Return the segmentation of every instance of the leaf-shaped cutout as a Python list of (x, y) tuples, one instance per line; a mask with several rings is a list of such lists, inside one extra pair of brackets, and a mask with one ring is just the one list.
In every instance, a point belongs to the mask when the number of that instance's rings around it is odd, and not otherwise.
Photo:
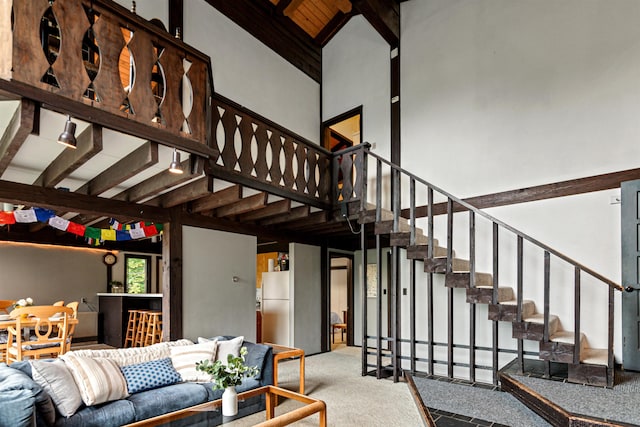
[(49, 7), (42, 16), (40, 23), (40, 31), (41, 45), (48, 62), (51, 66), (56, 60), (60, 51), (61, 39), (61, 35), (59, 26), (52, 7)]

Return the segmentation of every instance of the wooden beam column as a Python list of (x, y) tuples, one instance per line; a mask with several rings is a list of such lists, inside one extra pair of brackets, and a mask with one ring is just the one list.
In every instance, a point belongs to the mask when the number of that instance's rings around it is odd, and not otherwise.
[(163, 284), (162, 289), (163, 297), (162, 301), (163, 325), (163, 341), (175, 340), (182, 338), (183, 332), (183, 320), (182, 316), (183, 306), (183, 272), (182, 268), (183, 264), (182, 251), (183, 253), (182, 212), (180, 208), (173, 208), (170, 213), (170, 222), (164, 224), (162, 255), (163, 263)]

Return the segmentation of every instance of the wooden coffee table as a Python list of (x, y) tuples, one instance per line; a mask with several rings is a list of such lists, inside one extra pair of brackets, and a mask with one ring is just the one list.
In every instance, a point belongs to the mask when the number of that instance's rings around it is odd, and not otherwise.
[[(271, 343), (262, 343), (272, 347), (273, 351), (273, 382), (274, 386), (278, 386), (278, 366), (280, 361), (284, 359), (289, 359), (299, 357), (299, 393), (304, 395), (305, 373), (304, 350), (297, 348), (284, 346)], [(276, 406), (278, 400), (276, 396), (275, 401)]]
[[(266, 421), (255, 425), (262, 427), (279, 427), (288, 425), (305, 418), (315, 413), (319, 413), (319, 427), (326, 427), (326, 405), (324, 401), (316, 399), (294, 392), (274, 386), (265, 386), (260, 388), (247, 391), (238, 394), (238, 400), (247, 399), (262, 394), (266, 394)], [(173, 421), (181, 419), (195, 418), (203, 412), (219, 410), (222, 404), (221, 398), (214, 401), (208, 402), (127, 425), (126, 427), (155, 426), (169, 425)], [(302, 403), (305, 405), (290, 412), (285, 413), (278, 416), (274, 416), (277, 396), (288, 398)]]

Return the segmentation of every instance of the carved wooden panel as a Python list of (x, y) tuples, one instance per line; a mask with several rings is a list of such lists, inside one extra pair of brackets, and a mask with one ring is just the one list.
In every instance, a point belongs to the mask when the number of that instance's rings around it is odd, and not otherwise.
[(93, 84), (103, 108), (112, 112), (118, 112), (126, 96), (120, 77), (119, 68), (105, 65), (106, 64), (117, 64), (121, 53), (125, 46), (125, 41), (115, 17), (104, 13), (95, 23), (92, 28), (100, 54), (100, 66), (97, 76), (93, 79)]
[[(0, 77), (10, 80), (14, 80), (93, 107), (168, 132), (172, 135), (210, 145), (209, 124), (210, 106), (208, 100), (212, 84), (210, 73), (209, 58), (110, 0), (12, 0), (0, 2), (0, 14), (2, 42), (0, 46)], [(166, 140), (176, 141), (172, 136)], [(185, 92), (181, 91), (184, 82)]]
[(170, 130), (175, 133), (179, 133), (181, 129), (185, 119), (182, 106), (180, 89), (184, 73), (183, 63), (178, 50), (171, 46), (166, 46), (159, 58), (158, 61), (164, 72), (165, 80), (164, 84), (165, 90), (165, 94), (160, 107), (161, 115), (165, 125)]
[(254, 182), (256, 187), (284, 196), (320, 206), (329, 203), (330, 183), (330, 155), (327, 151), (292, 134), (280, 127), (234, 104), (219, 95), (213, 97), (214, 109), (212, 128), (215, 139), (214, 148), (218, 149), (221, 154), (216, 163), (212, 165), (215, 175), (230, 179), (243, 179), (251, 187), (250, 181)]
[(46, 86), (40, 83), (40, 80), (50, 66), (41, 47), (40, 32), (40, 26), (41, 18), (50, 6), (48, 0), (38, 0), (36, 1), (15, 1), (13, 5), (14, 20), (13, 43), (12, 61), (13, 71), (13, 78), (40, 87)]
[(51, 67), (60, 86), (59, 94), (75, 100), (80, 100), (89, 84), (91, 82), (86, 72), (80, 52), (83, 44), (83, 38), (90, 25), (81, 3), (72, 1), (57, 1), (53, 3), (52, 8), (61, 32), (58, 58), (52, 63)]

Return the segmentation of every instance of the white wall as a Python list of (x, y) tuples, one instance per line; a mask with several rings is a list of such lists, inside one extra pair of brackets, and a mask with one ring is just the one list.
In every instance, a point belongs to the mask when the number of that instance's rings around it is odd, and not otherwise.
[[(33, 298), (36, 305), (47, 305), (59, 300), (67, 302), (79, 301), (84, 297), (97, 309), (97, 301), (96, 292), (107, 292), (106, 267), (101, 260), (106, 250), (71, 248), (57, 246), (7, 242), (3, 241), (0, 244), (0, 294), (2, 299), (17, 299), (29, 297)], [(81, 303), (79, 310), (88, 312), (88, 307)]]
[(293, 243), (289, 245), (290, 267), (292, 273), (294, 309), (293, 318), (293, 346), (304, 350), (306, 354), (313, 354), (321, 352), (321, 335), (322, 325), (321, 302), (321, 254), (320, 247)]
[[(169, 12), (168, 0), (136, 0), (136, 14), (145, 19), (150, 20), (155, 18), (161, 20), (167, 30), (169, 27), (169, 20), (168, 16)], [(113, 0), (128, 10), (131, 10), (132, 2), (131, 0)]]
[(184, 41), (211, 57), (215, 91), (285, 127), (314, 142), (318, 143), (320, 114), (319, 107), (320, 85), (314, 81), (227, 18), (203, 0), (191, 0), (184, 6)]
[[(185, 226), (183, 230), (183, 337), (196, 340), (199, 336), (208, 337), (220, 335), (243, 335), (247, 341), (256, 342), (255, 283), (257, 242), (256, 237)], [(238, 282), (233, 282), (234, 275), (239, 278)]]
[(354, 16), (331, 40), (323, 49), (322, 121), (327, 120), (361, 105), (363, 106), (362, 121), (363, 129), (359, 139), (364, 142), (376, 143), (375, 152), (386, 158), (390, 158), (390, 50), (388, 45), (370, 24), (361, 16)]
[[(431, 0), (402, 3), (402, 166), (459, 197), (465, 197), (548, 183), (638, 167), (640, 148), (636, 141), (640, 126), (635, 113), (640, 105), (640, 29), (636, 24), (640, 15), (640, 4), (633, 1), (508, 1), (504, 0), (462, 1)], [(602, 192), (493, 209), (489, 212), (616, 281), (620, 279), (620, 206), (610, 204), (610, 197), (619, 194), (618, 189)], [(606, 326), (602, 316), (583, 315), (583, 327), (592, 345), (606, 346)], [(582, 302), (602, 301), (601, 288), (586, 283)], [(571, 329), (571, 306), (551, 307), (560, 313), (564, 329)], [(561, 288), (569, 276), (556, 265), (555, 281)], [(620, 316), (617, 312), (616, 357), (621, 355)], [(530, 291), (540, 307), (541, 292)], [(501, 272), (501, 277), (513, 277), (513, 271)], [(531, 254), (526, 262), (535, 263)], [(424, 161), (432, 157), (440, 161)]]

